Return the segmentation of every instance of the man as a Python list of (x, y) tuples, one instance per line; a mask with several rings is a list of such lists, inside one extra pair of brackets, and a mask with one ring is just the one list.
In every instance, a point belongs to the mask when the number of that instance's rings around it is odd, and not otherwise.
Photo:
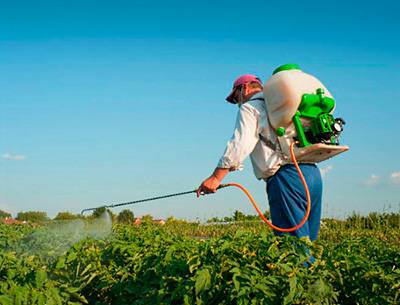
[[(204, 194), (215, 193), (225, 176), (231, 171), (242, 169), (242, 163), (249, 154), (250, 156), (256, 178), (267, 182), (267, 191), (272, 222), (276, 226), (283, 228), (290, 228), (296, 226), (304, 217), (307, 207), (307, 201), (305, 191), (294, 165), (285, 163), (281, 153), (279, 143), (273, 129), (269, 123), (262, 91), (263, 87), (260, 79), (253, 75), (247, 74), (241, 76), (235, 80), (232, 91), (226, 99), (230, 103), (240, 105), (235, 128), (232, 138), (228, 143), (224, 153), (212, 175), (203, 181), (198, 190), (198, 194)], [(307, 222), (300, 228), (290, 234), (300, 237), (307, 236), (313, 241), (317, 238), (320, 224), (322, 191), (322, 182), (320, 172), (316, 164), (299, 164), (307, 183), (311, 198), (311, 210)], [(278, 235), (283, 233), (275, 231)]]

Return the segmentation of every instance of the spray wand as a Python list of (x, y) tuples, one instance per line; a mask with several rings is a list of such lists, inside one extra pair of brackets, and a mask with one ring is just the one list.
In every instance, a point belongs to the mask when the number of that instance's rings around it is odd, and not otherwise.
[[(290, 146), (290, 151), (292, 160), (298, 172), (300, 178), (304, 187), (306, 193), (307, 203), (307, 207), (305, 215), (299, 224), (291, 228), (281, 228), (274, 225), (267, 219), (259, 209), (255, 201), (251, 195), (246, 188), (241, 185), (237, 183), (233, 183), (221, 184), (217, 189), (233, 186), (238, 188), (242, 190), (246, 195), (256, 210), (261, 219), (269, 226), (273, 229), (282, 232), (291, 232), (295, 231), (304, 225), (308, 218), (310, 212), (311, 206), (311, 200), (309, 190), (307, 184), (295, 157), (293, 146), (298, 142), (293, 142)], [(116, 204), (108, 205), (104, 205), (99, 207), (93, 208), (89, 208), (82, 210), (81, 214), (83, 215), (83, 213), (91, 210), (95, 210), (101, 208), (111, 208), (128, 205), (161, 199), (178, 196), (194, 193), (198, 193), (198, 189), (189, 191), (177, 193), (161, 196), (154, 197), (128, 202)]]
[[(177, 193), (166, 195), (148, 198), (134, 201), (116, 204), (109, 205), (105, 205), (93, 208), (87, 208), (81, 211), (81, 214), (85, 213), (85, 212), (102, 208), (111, 208), (128, 205), (140, 203), (150, 201), (161, 199), (178, 196), (184, 195), (192, 193), (197, 193), (197, 189), (195, 190)], [(221, 184), (218, 188), (218, 189), (223, 188), (228, 186), (228, 184)]]

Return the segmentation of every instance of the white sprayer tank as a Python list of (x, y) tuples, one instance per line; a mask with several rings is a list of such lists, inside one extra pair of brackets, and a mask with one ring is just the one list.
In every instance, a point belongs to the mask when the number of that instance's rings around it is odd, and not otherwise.
[(318, 88), (324, 88), (325, 96), (332, 97), (332, 96), (323, 84), (315, 77), (301, 71), (299, 66), (294, 64), (289, 64), (280, 67), (275, 70), (273, 74), (266, 82), (264, 86), (264, 94), (268, 116), (271, 124), (275, 130), (280, 127), (287, 129), (292, 125), (292, 119), (300, 105), (303, 94), (314, 94)]
[[(318, 88), (322, 88), (326, 96), (333, 98), (325, 86), (315, 77), (300, 70), (299, 66), (295, 64), (287, 64), (277, 68), (266, 82), (263, 90), (268, 118), (272, 127), (275, 131), (282, 126), (285, 130), (285, 135), (278, 137), (282, 154), (286, 162), (290, 163), (290, 145), (294, 140), (296, 132), (292, 119), (298, 109), (304, 94), (315, 94)], [(319, 162), (327, 159), (347, 150), (348, 146), (337, 146), (318, 143), (308, 147), (300, 148), (295, 146), (294, 150), (296, 157), (299, 162)], [(307, 124), (307, 119), (302, 119), (303, 126)]]

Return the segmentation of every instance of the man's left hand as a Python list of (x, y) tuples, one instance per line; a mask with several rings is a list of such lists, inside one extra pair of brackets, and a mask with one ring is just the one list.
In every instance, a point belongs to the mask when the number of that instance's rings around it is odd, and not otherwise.
[(205, 180), (204, 180), (200, 186), (197, 191), (197, 197), (201, 196), (199, 195), (202, 194), (206, 194), (215, 193), (220, 185), (221, 183), (219, 179), (218, 179), (213, 175), (211, 176)]

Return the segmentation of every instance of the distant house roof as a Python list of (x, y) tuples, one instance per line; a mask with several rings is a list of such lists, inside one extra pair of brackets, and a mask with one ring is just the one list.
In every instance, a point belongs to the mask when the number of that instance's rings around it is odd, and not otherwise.
[(167, 222), (163, 219), (154, 219), (153, 222), (159, 224), (163, 225)]
[(25, 221), (21, 221), (14, 219), (10, 217), (7, 217), (1, 220), (3, 224), (11, 225), (16, 224), (24, 224), (27, 222)]
[[(153, 222), (154, 223), (163, 225), (167, 222), (163, 219), (154, 219), (152, 220)], [(142, 221), (142, 219), (140, 218), (135, 218), (133, 223), (137, 225), (140, 225)]]

